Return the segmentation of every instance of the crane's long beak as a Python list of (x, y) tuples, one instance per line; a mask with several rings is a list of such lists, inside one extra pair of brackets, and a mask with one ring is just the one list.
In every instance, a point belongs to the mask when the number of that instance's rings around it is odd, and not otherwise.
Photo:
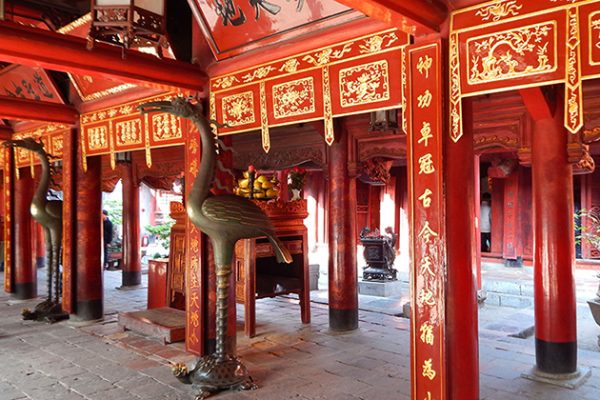
[(144, 103), (138, 106), (138, 110), (143, 114), (153, 112), (169, 112), (173, 110), (173, 105), (171, 101), (155, 101), (151, 102)]

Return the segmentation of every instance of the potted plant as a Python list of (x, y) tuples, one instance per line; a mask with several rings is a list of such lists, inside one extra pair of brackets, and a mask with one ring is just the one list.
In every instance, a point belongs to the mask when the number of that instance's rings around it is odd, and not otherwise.
[(288, 172), (288, 187), (292, 193), (292, 197), (289, 201), (301, 200), (300, 191), (302, 190), (305, 183), (306, 174), (306, 170), (296, 166)]
[[(579, 242), (584, 241), (588, 243), (598, 251), (600, 251), (600, 210), (594, 210), (590, 211), (582, 210), (576, 216), (576, 221), (581, 228), (581, 233), (576, 237)], [(600, 326), (600, 284), (599, 282), (598, 290), (594, 299), (587, 301), (590, 309), (596, 323)], [(599, 334), (598, 344), (600, 347), (600, 336)], [(600, 274), (597, 275), (600, 279)]]

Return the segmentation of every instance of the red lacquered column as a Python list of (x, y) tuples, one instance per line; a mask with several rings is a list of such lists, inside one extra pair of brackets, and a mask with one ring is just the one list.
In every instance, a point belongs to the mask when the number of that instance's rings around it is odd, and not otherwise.
[(32, 261), (32, 240), (35, 240), (35, 236), (32, 236), (32, 221), (30, 209), (35, 187), (34, 181), (31, 176), (29, 168), (23, 168), (19, 171), (21, 176), (14, 183), (14, 255), (15, 259), (14, 268), (14, 297), (18, 299), (29, 299), (37, 296), (37, 274), (36, 267)]
[(534, 120), (532, 144), (532, 166), (534, 221), (534, 274), (536, 361), (538, 370), (547, 373), (571, 373), (577, 371), (576, 299), (573, 272), (574, 265), (573, 188), (572, 168), (567, 159), (567, 138), (569, 134), (563, 125), (562, 99), (558, 98), (555, 115)]
[(141, 284), (141, 252), (140, 231), (139, 202), (139, 187), (134, 176), (133, 169), (133, 164), (130, 162), (126, 162), (121, 165), (122, 170), (123, 200), (123, 251), (122, 286), (133, 286)]
[(329, 219), (329, 320), (331, 329), (341, 331), (358, 329), (358, 296), (356, 254), (356, 184), (355, 179), (350, 177), (348, 171), (348, 133), (344, 128), (336, 132), (337, 139), (329, 148)]
[(41, 224), (37, 223), (35, 225), (36, 243), (35, 262), (37, 268), (41, 268), (44, 266), (45, 258), (45, 243), (44, 230)]
[(446, 198), (446, 243), (447, 255), (446, 330), (446, 349), (448, 360), (447, 377), (448, 399), (474, 400), (479, 398), (478, 318), (476, 268), (473, 261), (476, 251), (473, 247), (475, 242), (473, 225), (475, 216), (475, 193), (474, 182), (472, 102), (468, 99), (463, 101), (463, 137), (455, 144), (448, 135), (444, 135), (445, 145), (444, 157)]
[(87, 157), (87, 172), (83, 172), (79, 161), (77, 164), (75, 196), (77, 205), (76, 214), (76, 304), (75, 313), (80, 320), (91, 320), (103, 318), (103, 289), (101, 255), (102, 250), (101, 237), (101, 157)]

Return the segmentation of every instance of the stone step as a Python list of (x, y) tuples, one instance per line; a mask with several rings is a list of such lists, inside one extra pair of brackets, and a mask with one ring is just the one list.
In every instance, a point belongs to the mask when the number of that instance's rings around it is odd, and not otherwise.
[(130, 330), (144, 335), (162, 340), (165, 343), (171, 343), (185, 340), (185, 324), (186, 320), (185, 311), (166, 307), (134, 312), (127, 312), (119, 313), (118, 322), (123, 329)]

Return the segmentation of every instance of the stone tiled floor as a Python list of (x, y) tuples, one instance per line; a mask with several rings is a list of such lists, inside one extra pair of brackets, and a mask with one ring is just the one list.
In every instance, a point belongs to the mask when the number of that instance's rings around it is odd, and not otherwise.
[[(105, 311), (107, 315), (103, 322), (87, 325), (66, 322), (50, 325), (20, 320), (20, 308), (34, 306), (38, 300), (15, 304), (4, 292), (0, 294), (0, 400), (27, 399), (96, 399), (100, 400), (137, 399), (193, 399), (191, 388), (179, 383), (170, 373), (170, 362), (193, 363), (193, 357), (184, 352), (182, 344), (164, 345), (154, 340), (119, 330), (115, 312), (145, 308), (146, 290), (144, 286), (131, 290), (115, 290), (119, 286), (120, 272), (105, 272)], [(409, 399), (409, 321), (393, 314), (362, 310), (360, 314), (360, 330), (342, 334), (329, 332), (326, 304), (312, 303), (312, 324), (301, 325), (297, 300), (280, 298), (262, 300), (257, 303), (257, 337), (247, 340), (241, 330), (238, 335), (238, 352), (259, 385), (259, 390), (240, 393), (224, 393), (215, 398), (276, 400), (295, 399), (371, 399), (375, 400)], [(591, 348), (579, 351), (579, 364), (592, 369), (592, 377), (577, 390), (563, 389), (522, 379), (520, 374), (529, 370), (534, 362), (534, 350), (531, 338), (525, 340), (509, 337), (503, 329), (511, 322), (525, 321), (519, 326), (527, 326), (529, 311), (502, 307), (484, 306), (480, 311), (480, 367), (481, 398), (489, 400), (524, 399), (570, 399), (597, 400), (600, 396), (600, 350)], [(361, 303), (373, 310), (384, 307), (384, 302), (362, 298)], [(397, 299), (389, 304), (399, 305)]]

